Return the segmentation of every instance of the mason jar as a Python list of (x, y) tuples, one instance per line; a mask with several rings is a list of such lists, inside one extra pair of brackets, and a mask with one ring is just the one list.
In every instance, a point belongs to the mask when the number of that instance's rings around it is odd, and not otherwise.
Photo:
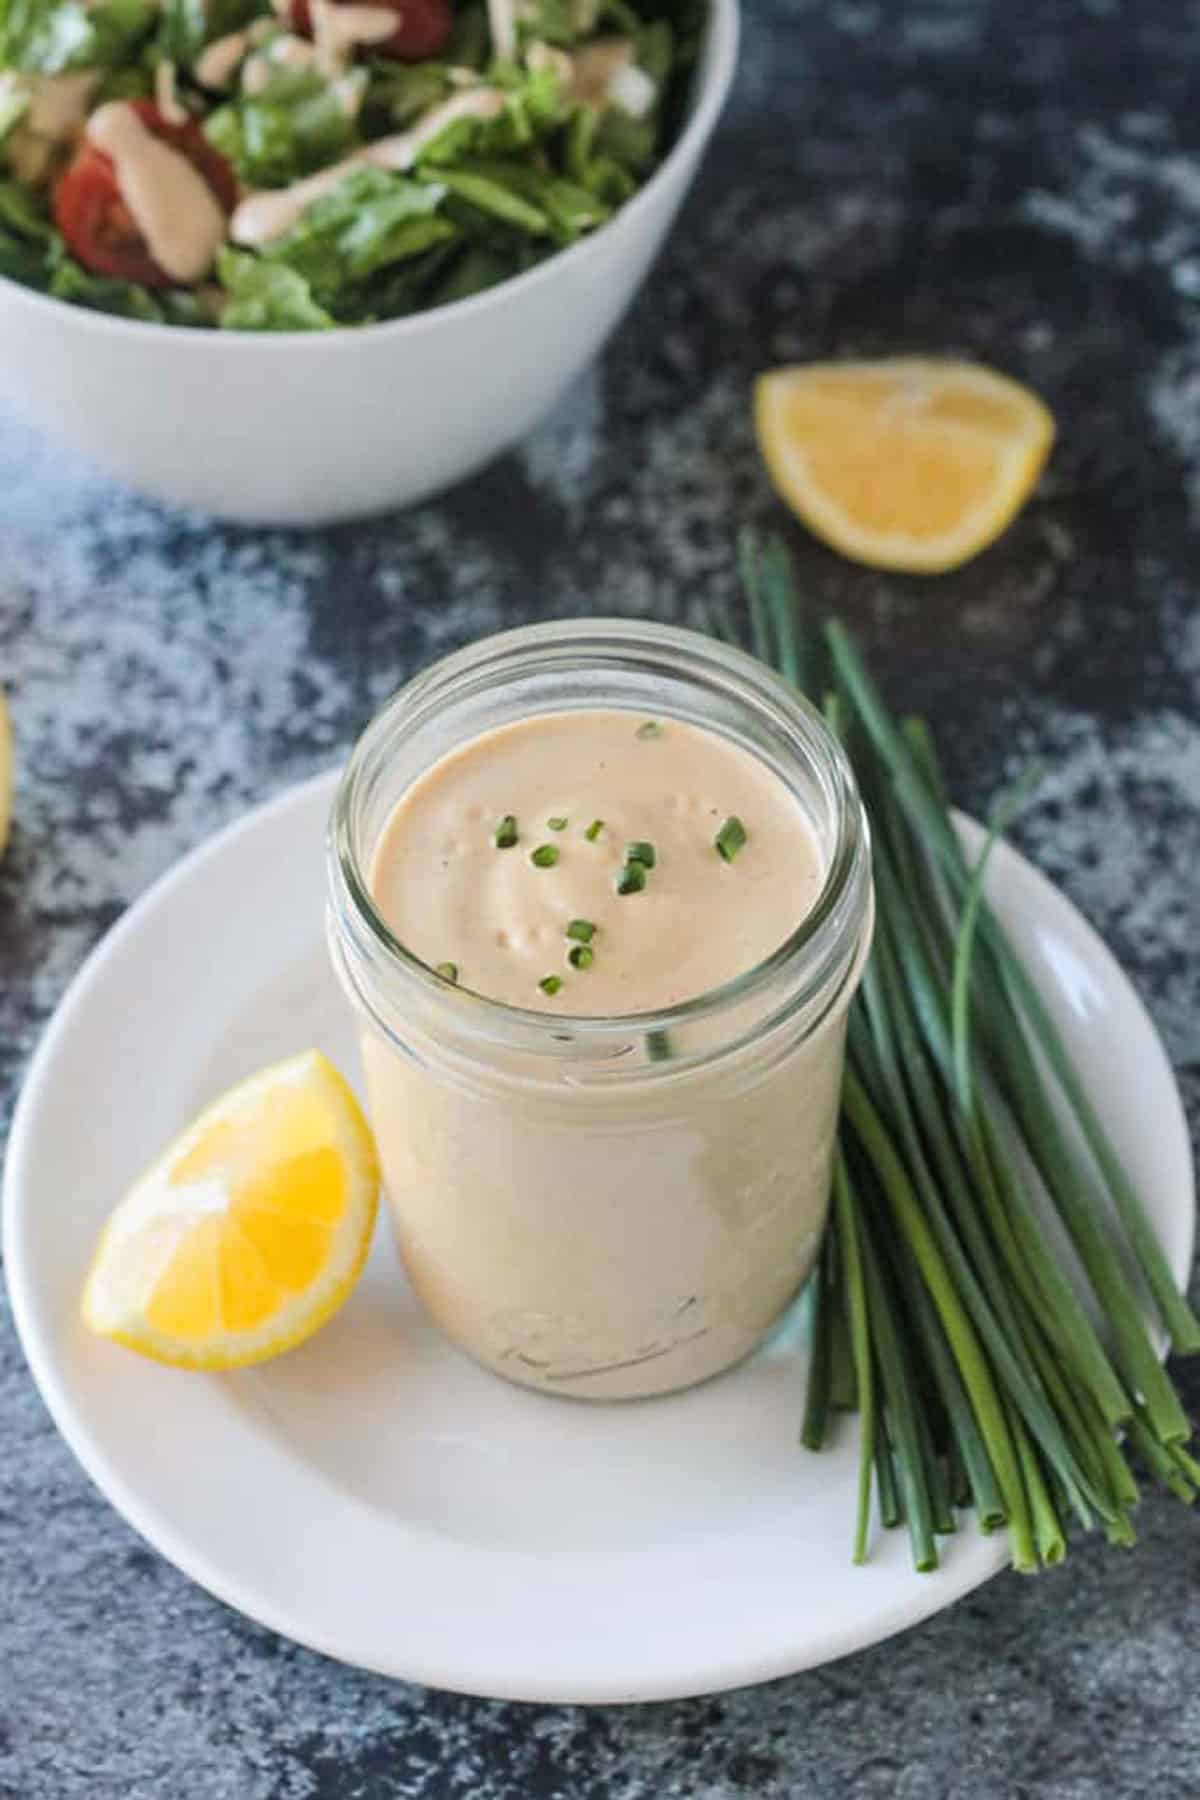
[[(601, 1401), (675, 1391), (719, 1373), (752, 1352), (798, 1294), (814, 1263), (828, 1210), (847, 1014), (869, 946), (873, 914), (868, 827), (847, 758), (817, 711), (769, 670), (739, 651), (690, 631), (641, 622), (590, 619), (506, 631), (443, 660), (404, 687), (366, 730), (349, 760), (334, 803), (328, 846), (328, 936), (334, 967), (356, 1014), (369, 1108), (396, 1238), (412, 1287), (444, 1334), (485, 1367), (527, 1387)], [(617, 709), (706, 727), (760, 758), (795, 795), (820, 848), (824, 879), (817, 900), (773, 954), (724, 985), (665, 1010), (622, 1017), (575, 1017), (518, 1009), (447, 983), (398, 942), (371, 898), (371, 864), (386, 824), (403, 793), (439, 759), (496, 728), (547, 713)]]

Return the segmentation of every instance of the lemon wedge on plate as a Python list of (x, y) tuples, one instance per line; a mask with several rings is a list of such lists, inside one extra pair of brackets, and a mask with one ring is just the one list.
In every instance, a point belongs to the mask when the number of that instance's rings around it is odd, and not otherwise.
[(817, 537), (855, 561), (890, 571), (939, 572), (957, 567), (995, 540), (1011, 521), (1035, 485), (1054, 439), (1053, 417), (1037, 396), (1015, 381), (971, 362), (914, 358), (793, 365), (763, 374), (755, 386), (755, 419), (760, 446), (776, 489)]
[(13, 741), (7, 705), (3, 691), (0, 689), (0, 855), (3, 853), (8, 838), (11, 815), (13, 780)]
[(154, 1359), (177, 1365), (218, 1371), (264, 1360), (305, 1340), (339, 1308), (355, 1284), (369, 1245), (377, 1208), (379, 1175), (374, 1143), (360, 1107), (344, 1080), (323, 1056), (312, 1050), (265, 1069), (233, 1089), (203, 1112), (139, 1179), (116, 1208), (103, 1231), (84, 1289), (82, 1312), (89, 1329)]

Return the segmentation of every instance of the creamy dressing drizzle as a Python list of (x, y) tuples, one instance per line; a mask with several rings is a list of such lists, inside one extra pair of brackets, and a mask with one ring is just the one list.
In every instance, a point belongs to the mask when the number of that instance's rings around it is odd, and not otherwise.
[(488, 0), (487, 9), (494, 56), (500, 60), (510, 61), (515, 59), (517, 46), (517, 21), (514, 0)]
[(251, 49), (257, 47), (276, 31), (275, 21), (266, 18), (256, 20), (250, 25), (219, 38), (206, 46), (194, 64), (193, 72), (197, 81), (206, 88), (221, 90), (230, 85), (239, 67)]
[(334, 78), (343, 73), (356, 48), (385, 42), (397, 30), (398, 16), (393, 9), (367, 4), (336, 3), (332, 0), (310, 0), (316, 66), (327, 76)]
[(631, 63), (617, 70), (608, 83), (608, 98), (617, 108), (636, 120), (644, 119), (653, 108), (657, 99), (657, 86), (653, 79), (638, 65)]
[(569, 93), (573, 77), (573, 68), (571, 57), (564, 51), (540, 41), (536, 41), (530, 44), (525, 54), (526, 67), (535, 72), (546, 70), (553, 72), (561, 87)]
[(207, 273), (226, 234), (226, 217), (209, 185), (185, 157), (149, 133), (130, 104), (115, 101), (99, 107), (87, 123), (87, 138), (112, 161), (119, 192), (153, 259), (168, 276), (180, 283), (196, 282)]
[(505, 103), (502, 91), (490, 88), (480, 88), (454, 96), (427, 111), (409, 130), (370, 143), (339, 162), (283, 190), (257, 192), (246, 197), (234, 211), (228, 232), (233, 242), (253, 249), (283, 236), (295, 226), (309, 205), (337, 187), (353, 169), (366, 165), (402, 172), (411, 168), (422, 148), (450, 124), (467, 117), (492, 118), (502, 112)]
[(580, 103), (602, 109), (610, 102), (612, 82), (634, 64), (635, 49), (632, 41), (623, 37), (613, 37), (599, 40), (576, 51), (571, 56), (572, 75), (569, 93), (570, 98)]
[(163, 59), (155, 66), (154, 77), (155, 103), (164, 120), (170, 125), (181, 125), (187, 122), (190, 115), (178, 99), (176, 89), (176, 67), (175, 62)]

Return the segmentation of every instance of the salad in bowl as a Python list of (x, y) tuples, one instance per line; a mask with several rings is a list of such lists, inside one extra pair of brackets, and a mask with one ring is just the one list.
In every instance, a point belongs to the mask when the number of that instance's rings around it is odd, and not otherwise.
[(594, 232), (645, 184), (670, 146), (683, 110), (706, 15), (700, 0), (275, 0), (0, 0), (0, 275), (57, 299), (138, 321), (238, 331), (318, 331), (403, 318), (491, 288)]

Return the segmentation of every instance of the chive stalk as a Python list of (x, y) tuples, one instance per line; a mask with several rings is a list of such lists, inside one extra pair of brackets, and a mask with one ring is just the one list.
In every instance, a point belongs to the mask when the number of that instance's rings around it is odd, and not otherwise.
[(714, 848), (723, 861), (730, 864), (747, 841), (747, 832), (741, 820), (735, 814), (726, 818), (713, 840)]
[[(852, 1556), (866, 1559), (872, 1487), (885, 1529), (906, 1522), (918, 1568), (936, 1567), (938, 1534), (955, 1527), (954, 1505), (970, 1501), (982, 1530), (1007, 1529), (1013, 1565), (1026, 1572), (1062, 1561), (1071, 1519), (1128, 1547), (1140, 1488), (1117, 1431), (1149, 1477), (1190, 1504), (1200, 1487), (1186, 1413), (1156, 1354), (1142, 1311), (1146, 1289), (1177, 1350), (1200, 1349), (1200, 1325), (1179, 1292), (1150, 1222), (1091, 1104), (1045, 1004), (985, 897), (986, 862), (1015, 802), (1004, 802), (973, 865), (958, 840), (931, 736), (922, 721), (892, 719), (844, 628), (834, 621), (817, 634), (800, 620), (787, 553), (778, 542), (759, 551), (747, 536), (739, 551), (754, 652), (821, 701), (827, 721), (849, 750), (874, 827), (877, 928), (873, 953), (849, 1019), (847, 1065), (830, 1226), (813, 1278), (814, 1339), (803, 1440), (827, 1443), (838, 1407), (858, 1404), (861, 1439)], [(724, 606), (711, 613), (715, 634), (736, 643), (733, 617)]]

